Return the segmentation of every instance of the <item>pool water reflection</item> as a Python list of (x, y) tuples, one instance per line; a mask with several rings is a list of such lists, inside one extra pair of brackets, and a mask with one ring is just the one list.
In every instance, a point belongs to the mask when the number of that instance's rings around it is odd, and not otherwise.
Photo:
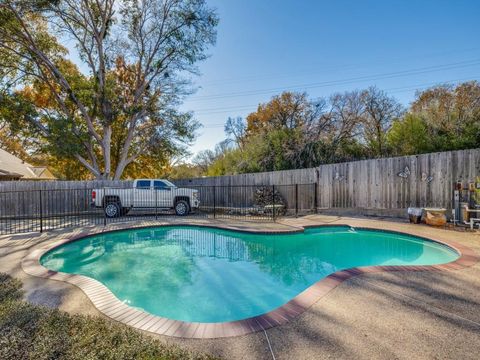
[(428, 265), (446, 263), (458, 259), (458, 254), (447, 246), (407, 235), (369, 230), (355, 230), (348, 227), (323, 227), (308, 229), (302, 233), (280, 234), (256, 234), (189, 226), (177, 226), (127, 230), (96, 235), (63, 245), (45, 254), (41, 259), (42, 265), (50, 269), (67, 273), (86, 275), (103, 283), (121, 300), (132, 306), (154, 314), (172, 319), (195, 322), (220, 322), (238, 320), (262, 314), (279, 307), (319, 280), (339, 270), (362, 266), (383, 265)]

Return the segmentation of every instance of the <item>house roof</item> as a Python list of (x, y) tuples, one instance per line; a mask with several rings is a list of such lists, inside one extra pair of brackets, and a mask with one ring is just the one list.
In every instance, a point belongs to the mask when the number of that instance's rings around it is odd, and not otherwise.
[(23, 176), (20, 174), (15, 173), (0, 169), (0, 180), (17, 180), (21, 178)]
[(51, 180), (56, 179), (54, 175), (44, 166), (34, 166), (24, 161), (2, 149), (0, 149), (0, 178), (18, 179), (27, 180)]

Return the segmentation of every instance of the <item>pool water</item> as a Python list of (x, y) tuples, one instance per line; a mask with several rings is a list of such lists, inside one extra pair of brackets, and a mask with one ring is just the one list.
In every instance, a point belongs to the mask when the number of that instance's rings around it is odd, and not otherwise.
[(252, 234), (209, 228), (186, 226), (176, 226), (126, 230), (96, 235), (63, 245), (45, 254), (41, 259), (42, 265), (49, 269), (68, 273), (84, 275), (98, 280), (110, 289), (121, 301), (152, 314), (178, 320), (194, 322), (220, 322), (238, 320), (266, 313), (286, 303), (314, 283), (339, 270), (362, 266), (381, 265), (428, 265), (452, 262), (460, 256), (453, 250), (441, 244), (407, 235), (369, 230), (355, 230), (349, 227), (323, 227), (308, 229), (302, 233), (278, 234)]

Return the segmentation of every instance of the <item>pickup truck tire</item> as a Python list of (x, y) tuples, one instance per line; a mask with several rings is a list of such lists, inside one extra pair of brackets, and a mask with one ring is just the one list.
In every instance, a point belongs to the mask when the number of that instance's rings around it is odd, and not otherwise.
[(120, 216), (121, 210), (121, 209), (118, 203), (111, 202), (106, 204), (104, 210), (106, 217), (111, 218), (117, 217)]
[(180, 216), (184, 216), (188, 215), (190, 211), (190, 207), (187, 201), (183, 200), (180, 200), (175, 203), (175, 211), (176, 215)]

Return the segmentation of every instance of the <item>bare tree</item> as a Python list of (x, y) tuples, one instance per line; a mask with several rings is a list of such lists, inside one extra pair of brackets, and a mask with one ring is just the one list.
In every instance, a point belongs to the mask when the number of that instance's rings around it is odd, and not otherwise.
[(246, 136), (246, 124), (242, 117), (238, 117), (234, 118), (230, 117), (226, 121), (224, 130), (227, 135), (227, 140), (233, 141), (241, 150), (245, 144)]
[(328, 152), (327, 160), (331, 162), (341, 144), (358, 138), (361, 132), (362, 116), (364, 109), (361, 97), (361, 93), (358, 91), (350, 91), (352, 92), (338, 93), (334, 94), (330, 97), (329, 102), (330, 109), (326, 115), (330, 121), (330, 128)]
[(196, 156), (192, 159), (193, 164), (200, 168), (202, 173), (206, 173), (208, 169), (213, 163), (216, 159), (216, 155), (214, 151), (210, 150), (203, 150), (199, 152), (198, 152)]
[(393, 97), (389, 97), (385, 92), (371, 86), (369, 89), (362, 91), (361, 98), (363, 105), (363, 119), (362, 123), (364, 127), (364, 137), (372, 155), (379, 156), (386, 155), (387, 150), (386, 143), (386, 135), (394, 120), (402, 116), (404, 111), (402, 105), (396, 101)]

